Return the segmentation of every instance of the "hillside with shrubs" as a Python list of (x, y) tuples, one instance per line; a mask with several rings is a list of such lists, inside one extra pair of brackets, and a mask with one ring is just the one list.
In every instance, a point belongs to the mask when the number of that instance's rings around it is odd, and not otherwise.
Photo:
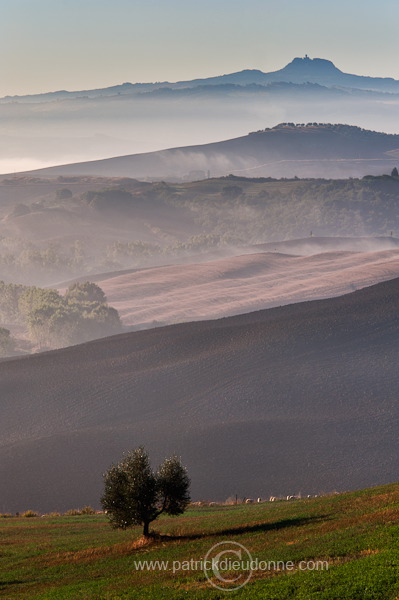
[[(57, 290), (17, 284), (0, 282), (0, 321), (29, 339), (32, 348), (39, 350), (52, 349), (72, 345), (121, 332), (122, 327), (118, 312), (107, 304), (107, 300), (103, 291), (96, 284), (88, 282), (71, 284), (62, 296)], [(12, 354), (17, 343), (10, 335), (10, 330), (2, 327), (0, 331), (0, 356)]]
[(399, 180), (393, 168), (392, 175), (345, 180), (248, 178), (234, 175), (188, 183), (158, 182), (139, 182), (133, 179), (61, 177), (56, 180), (20, 177), (0, 182), (0, 279), (8, 283), (17, 282), (27, 285), (56, 286), (59, 282), (81, 277), (91, 279), (95, 274), (165, 264), (198, 254), (242, 248), (250, 245), (313, 236), (399, 236)]

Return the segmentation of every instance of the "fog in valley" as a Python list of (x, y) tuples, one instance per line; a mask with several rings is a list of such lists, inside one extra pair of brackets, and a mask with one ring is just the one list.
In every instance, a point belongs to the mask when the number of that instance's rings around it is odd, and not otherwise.
[(6, 600), (151, 598), (157, 600), (221, 598), (230, 590), (236, 599), (398, 599), (398, 505), (399, 339), (399, 133), (398, 8), (392, 0), (363, 4), (250, 0), (246, 2), (24, 1), (2, 3), (3, 61), (0, 100), (0, 593)]
[[(239, 314), (288, 303), (337, 295), (394, 277), (398, 269), (399, 256), (397, 198), (397, 178), (389, 175), (352, 180), (254, 179), (232, 176), (185, 183), (143, 182), (128, 178), (75, 176), (59, 176), (53, 179), (19, 175), (3, 178), (0, 182), (0, 297), (0, 317), (3, 330), (3, 354), (34, 351), (69, 345), (129, 329), (148, 328), (180, 322)], [(101, 300), (78, 290), (79, 303), (74, 295), (64, 296), (71, 283), (88, 281), (98, 284), (105, 293)]]
[[(291, 302), (332, 296), (391, 278), (396, 273), (399, 231), (397, 205), (399, 143), (397, 120), (399, 89), (397, 80), (353, 76), (341, 72), (329, 60), (297, 58), (275, 73), (248, 70), (208, 79), (174, 83), (124, 84), (97, 90), (63, 91), (0, 99), (0, 226), (0, 354), (9, 354), (56, 348), (119, 332), (126, 328), (145, 328), (165, 324), (238, 314)], [(98, 283), (102, 287), (69, 291), (71, 285), (85, 286), (87, 281)], [(330, 281), (323, 280), (327, 263), (331, 268)], [(320, 262), (311, 262), (317, 254), (323, 257)]]
[(52, 99), (44, 102), (7, 99), (0, 102), (0, 173), (10, 173), (40, 168), (52, 165), (78, 162), (176, 147), (201, 144), (233, 138), (286, 121), (348, 123), (372, 130), (399, 133), (397, 117), (399, 105), (399, 94), (331, 89), (319, 86), (293, 85), (285, 84), (288, 89), (260, 88), (255, 92), (245, 87), (225, 86), (210, 89), (162, 90), (138, 94), (125, 94), (90, 98)]

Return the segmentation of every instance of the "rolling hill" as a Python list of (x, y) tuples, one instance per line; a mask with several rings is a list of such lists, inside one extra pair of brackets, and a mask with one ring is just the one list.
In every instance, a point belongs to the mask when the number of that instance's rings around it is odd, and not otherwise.
[(63, 281), (79, 277), (91, 278), (100, 273), (187, 262), (200, 262), (244, 253), (275, 252), (290, 254), (315, 254), (334, 250), (367, 252), (397, 248), (399, 179), (391, 176), (344, 180), (276, 180), (231, 176), (188, 183), (142, 182), (128, 178), (61, 177), (54, 179), (23, 176), (15, 176), (0, 180), (0, 280), (36, 285), (58, 285)]
[(0, 438), (0, 511), (14, 511), (29, 508), (42, 510), (63, 509), (89, 503), (97, 505), (102, 487), (101, 473), (126, 450), (143, 443), (157, 462), (174, 451), (181, 455), (191, 474), (193, 498), (222, 499), (236, 493), (246, 497), (352, 489), (398, 480), (398, 371), (399, 329), (398, 308), (399, 278), (336, 298), (296, 304), (213, 321), (190, 323), (125, 334), (57, 351), (0, 362)]
[(125, 325), (138, 327), (149, 326), (154, 322), (158, 325), (224, 317), (309, 300), (334, 297), (399, 276), (399, 249), (371, 252), (350, 252), (338, 251), (302, 256), (295, 256), (274, 252), (241, 255), (204, 262), (181, 265), (156, 267), (108, 276), (103, 279), (99, 276), (95, 278), (97, 283), (104, 291), (110, 304), (117, 309)]
[[(237, 600), (374, 600), (396, 600), (398, 591), (397, 568), (399, 550), (398, 517), (399, 483), (369, 489), (314, 498), (304, 498), (291, 502), (268, 502), (220, 506), (192, 506), (179, 518), (163, 516), (152, 525), (160, 535), (146, 541), (141, 538), (141, 526), (124, 531), (111, 529), (106, 515), (44, 515), (40, 518), (9, 517), (0, 519), (0, 531), (2, 542), (2, 567), (1, 594), (9, 600), (56, 598), (61, 600), (97, 600), (111, 597), (129, 600), (179, 600), (187, 596), (192, 600), (203, 600), (210, 597), (226, 598), (231, 587), (222, 588), (221, 594), (215, 591), (203, 571), (204, 557), (220, 550), (220, 543), (235, 544), (226, 547), (234, 552), (238, 545), (251, 555), (254, 570), (250, 581), (231, 595)], [(174, 565), (174, 569), (146, 570), (144, 561), (155, 567), (162, 561)], [(187, 556), (191, 557), (191, 568), (187, 568)], [(222, 563), (220, 576), (227, 574)], [(252, 574), (245, 570), (244, 581)], [(220, 581), (214, 576), (210, 581), (215, 584)], [(235, 578), (241, 574), (235, 567)]]
[(284, 123), (272, 128), (252, 133), (246, 136), (209, 144), (168, 149), (160, 151), (65, 165), (36, 170), (29, 173), (42, 177), (53, 177), (77, 175), (144, 178), (181, 178), (193, 171), (192, 179), (205, 178), (208, 172), (213, 176), (223, 176), (231, 174), (250, 176), (333, 178), (364, 176), (370, 174), (390, 173), (399, 161), (399, 135), (367, 131), (355, 126), (311, 123), (299, 126), (292, 123)]
[[(367, 77), (345, 73), (328, 60), (297, 57), (283, 68), (269, 73), (252, 69), (200, 79), (176, 82), (128, 83), (99, 89), (70, 91), (62, 90), (27, 96), (7, 96), (0, 99), (0, 173), (24, 172), (56, 165), (77, 164), (115, 157), (136, 155), (127, 176), (190, 178), (190, 170), (210, 170), (212, 175), (225, 174), (238, 169), (260, 166), (257, 162), (233, 161), (228, 157), (225, 162), (216, 161), (214, 155), (210, 164), (197, 156), (195, 161), (183, 160), (181, 155), (170, 164), (164, 165), (166, 157), (162, 155), (158, 163), (139, 163), (137, 155), (173, 148), (193, 147), (244, 136), (248, 132), (286, 121), (299, 123), (316, 122), (349, 123), (367, 129), (398, 134), (399, 81), (389, 78)], [(342, 164), (331, 165), (309, 164), (274, 164), (276, 159), (272, 156), (260, 163), (273, 163), (255, 174), (283, 176), (335, 177), (382, 173), (374, 163), (360, 165), (355, 162), (344, 169)], [(127, 173), (125, 165), (119, 164), (119, 170), (114, 164), (112, 173)], [(364, 158), (361, 153), (352, 155), (351, 159)], [(280, 156), (278, 160), (286, 160), (290, 157)], [(92, 170), (96, 165), (86, 165)]]

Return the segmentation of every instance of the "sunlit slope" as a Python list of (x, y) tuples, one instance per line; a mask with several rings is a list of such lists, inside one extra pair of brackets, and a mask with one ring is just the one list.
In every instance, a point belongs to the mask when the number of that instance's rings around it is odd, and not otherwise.
[(189, 262), (201, 262), (233, 255), (266, 251), (301, 255), (340, 250), (369, 252), (399, 247), (399, 240), (394, 238), (399, 230), (398, 199), (399, 179), (388, 175), (377, 178), (342, 180), (268, 180), (231, 177), (176, 184), (156, 183), (143, 183), (130, 179), (77, 177), (76, 181), (42, 180), (26, 177), (9, 178), (0, 183), (0, 279), (32, 285), (55, 285), (80, 277), (91, 278), (99, 274), (137, 268)]
[(245, 497), (349, 489), (398, 480), (398, 432), (399, 278), (337, 298), (292, 305), (214, 321), (191, 323), (121, 335), (66, 349), (0, 363), (1, 427), (0, 474), (0, 510), (18, 510), (28, 507), (46, 510), (90, 503), (97, 505), (102, 486), (101, 473), (126, 450), (143, 443), (157, 462), (173, 451), (181, 455), (191, 474), (193, 498), (225, 499), (235, 492)]
[(326, 252), (309, 256), (295, 256), (271, 252), (230, 257), (208, 262), (146, 269), (97, 280), (112, 305), (117, 308), (125, 324), (137, 326), (148, 325), (155, 321), (159, 323), (171, 323), (223, 317), (303, 301), (338, 296), (348, 292), (399, 276), (399, 249), (374, 252)]
[[(151, 525), (162, 536), (143, 541), (141, 526), (125, 531), (111, 529), (106, 515), (50, 516), (30, 519), (14, 517), (0, 519), (0, 532), (2, 543), (2, 596), (8, 600), (78, 599), (121, 598), (128, 600), (175, 600), (187, 597), (191, 600), (221, 599), (232, 597), (236, 600), (396, 600), (398, 596), (397, 568), (399, 556), (398, 522), (399, 483), (364, 490), (297, 500), (293, 502), (268, 502), (222, 506), (189, 507), (180, 518), (163, 516)], [(227, 587), (218, 595), (202, 571), (204, 558), (213, 546), (227, 541), (240, 546), (252, 556), (254, 570), (247, 584), (229, 596)], [(157, 561), (169, 564), (169, 569), (157, 568)], [(147, 561), (155, 570), (147, 571), (141, 561)], [(221, 581), (214, 575), (210, 581), (218, 585)], [(243, 572), (234, 571), (235, 579)], [(230, 545), (228, 549), (235, 551), (237, 547)], [(252, 573), (245, 571), (244, 578)]]

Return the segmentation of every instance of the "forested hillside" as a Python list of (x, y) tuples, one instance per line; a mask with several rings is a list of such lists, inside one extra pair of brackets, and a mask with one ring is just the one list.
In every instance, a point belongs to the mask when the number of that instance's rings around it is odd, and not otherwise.
[(29, 284), (53, 284), (70, 278), (102, 272), (167, 263), (185, 256), (222, 251), (235, 254), (236, 249), (262, 243), (314, 236), (360, 236), (399, 237), (399, 178), (388, 176), (343, 180), (254, 179), (232, 176), (189, 183), (145, 183), (130, 179), (64, 177), (54, 180), (19, 177), (4, 179), (0, 185), (0, 278), (9, 282)]

